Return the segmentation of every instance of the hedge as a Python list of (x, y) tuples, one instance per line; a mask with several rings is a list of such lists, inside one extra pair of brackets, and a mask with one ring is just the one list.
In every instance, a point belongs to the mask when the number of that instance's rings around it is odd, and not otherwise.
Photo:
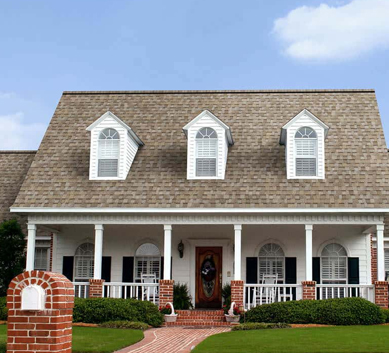
[(382, 309), (382, 313), (383, 313), (385, 319), (385, 323), (389, 323), (389, 309)]
[(254, 308), (245, 313), (245, 322), (260, 322), (273, 323), (282, 322), (292, 324), (310, 324), (349, 325), (367, 325), (380, 324), (385, 322), (385, 316), (381, 308), (374, 304), (362, 298), (344, 298), (340, 299), (312, 300), (292, 301), (262, 305)]
[(246, 323), (231, 327), (231, 331), (241, 331), (252, 330), (271, 329), (279, 329), (290, 328), (292, 327), (288, 324), (284, 323)]
[(88, 298), (84, 299), (76, 297), (73, 315), (73, 322), (93, 323), (98, 324), (110, 321), (123, 321), (144, 322), (151, 326), (156, 327), (161, 326), (163, 322), (163, 316), (159, 311), (157, 306), (150, 302), (146, 301), (141, 301), (133, 299), (94, 298)]
[(8, 309), (6, 307), (6, 297), (0, 297), (0, 320), (3, 321), (7, 320), (7, 313)]
[(140, 330), (144, 331), (148, 329), (149, 327), (150, 326), (145, 323), (141, 322), (121, 321), (111, 321), (100, 324), (102, 325), (99, 326), (105, 328), (126, 329)]

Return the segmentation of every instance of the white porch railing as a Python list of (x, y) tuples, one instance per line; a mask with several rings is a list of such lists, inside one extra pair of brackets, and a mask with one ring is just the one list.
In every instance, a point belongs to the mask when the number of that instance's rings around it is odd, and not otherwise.
[(283, 302), (293, 300), (298, 300), (302, 299), (302, 284), (244, 284), (244, 297), (245, 309), (249, 310), (250, 308), (258, 306), (258, 305), (274, 303), (275, 302)]
[(75, 297), (80, 298), (88, 298), (89, 296), (89, 282), (73, 282), (75, 293)]
[(370, 301), (374, 303), (375, 299), (374, 289), (374, 285), (350, 284), (316, 284), (316, 299), (328, 299), (335, 298), (356, 297), (360, 297)]
[(131, 298), (144, 301), (150, 301), (157, 305), (158, 305), (159, 301), (159, 283), (129, 283), (113, 282), (104, 283), (104, 297), (115, 298), (125, 298), (123, 299)]

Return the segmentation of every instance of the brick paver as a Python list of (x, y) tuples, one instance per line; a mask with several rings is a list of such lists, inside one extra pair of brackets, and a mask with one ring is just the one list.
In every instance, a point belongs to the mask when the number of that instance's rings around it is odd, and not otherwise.
[(166, 327), (162, 328), (146, 330), (144, 339), (136, 344), (118, 351), (117, 353), (189, 353), (193, 347), (208, 337), (212, 335), (224, 332), (228, 332), (230, 328), (223, 327), (207, 328), (196, 328), (174, 327)]

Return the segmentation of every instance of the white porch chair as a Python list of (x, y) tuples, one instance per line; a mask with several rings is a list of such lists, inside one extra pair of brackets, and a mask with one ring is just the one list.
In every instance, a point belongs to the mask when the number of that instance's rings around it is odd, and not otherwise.
[[(268, 287), (260, 287), (260, 288), (256, 295), (256, 301), (263, 304), (267, 304), (275, 302), (276, 296), (276, 286), (272, 287), (266, 286)], [(269, 275), (263, 274), (261, 279), (260, 284), (272, 285), (276, 285), (277, 283), (278, 278), (278, 274), (273, 275)]]
[[(158, 296), (158, 291), (156, 286), (143, 286), (142, 293), (143, 300), (153, 301), (153, 299), (157, 300)], [(148, 283), (152, 284), (156, 284), (157, 282), (157, 277), (155, 273), (153, 274), (145, 274), (141, 273), (141, 283), (144, 284), (148, 284)]]

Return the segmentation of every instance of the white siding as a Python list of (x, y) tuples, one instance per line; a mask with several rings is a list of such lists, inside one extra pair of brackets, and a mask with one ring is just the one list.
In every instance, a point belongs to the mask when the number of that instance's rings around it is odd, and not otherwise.
[[(308, 116), (304, 114), (297, 120), (291, 125), (287, 129), (287, 135), (285, 153), (286, 153), (287, 177), (289, 179), (293, 179), (297, 178), (299, 179), (308, 178), (325, 179), (325, 146), (324, 142), (325, 134), (324, 128), (315, 121)], [(317, 177), (306, 177), (296, 176), (296, 168), (295, 161), (296, 163), (295, 152), (295, 145), (294, 140), (296, 132), (302, 127), (307, 127), (314, 129), (317, 135)]]
[[(204, 179), (209, 178), (224, 179), (227, 160), (228, 148), (228, 144), (226, 134), (226, 130), (217, 122), (212, 118), (206, 115), (200, 119), (193, 124), (188, 130), (187, 168), (187, 179)], [(209, 127), (215, 130), (217, 134), (218, 138), (217, 170), (216, 177), (196, 177), (196, 135), (199, 130), (205, 127)]]
[[(90, 180), (95, 180), (118, 179), (124, 180), (127, 176), (138, 149), (138, 145), (129, 134), (126, 128), (111, 116), (108, 116), (91, 130), (90, 161)], [(118, 164), (118, 178), (102, 178), (98, 177), (98, 141), (100, 132), (107, 128), (112, 128), (118, 131), (120, 138), (120, 154)]]

